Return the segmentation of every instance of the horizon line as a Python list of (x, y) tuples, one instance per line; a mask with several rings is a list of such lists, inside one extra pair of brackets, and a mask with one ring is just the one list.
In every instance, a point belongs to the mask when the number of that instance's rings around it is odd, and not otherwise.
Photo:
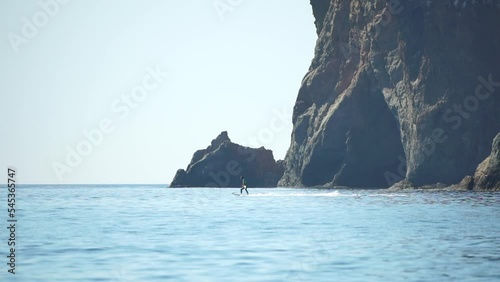
[[(169, 184), (163, 183), (16, 183), (16, 186), (27, 185), (165, 185), (169, 186)], [(6, 184), (2, 184), (0, 185), (7, 186), (7, 184)]]

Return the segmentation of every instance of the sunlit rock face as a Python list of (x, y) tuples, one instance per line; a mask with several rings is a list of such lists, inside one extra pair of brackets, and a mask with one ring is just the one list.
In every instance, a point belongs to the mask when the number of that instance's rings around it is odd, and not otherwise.
[(474, 175), (472, 188), (475, 190), (480, 191), (500, 191), (500, 134), (498, 134), (494, 140), (492, 146), (492, 151), (490, 155), (479, 165)]

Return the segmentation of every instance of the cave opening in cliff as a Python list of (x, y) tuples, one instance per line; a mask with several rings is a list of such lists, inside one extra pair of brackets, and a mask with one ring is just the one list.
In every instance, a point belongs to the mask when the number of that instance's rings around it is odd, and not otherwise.
[(406, 160), (400, 134), (400, 126), (396, 118), (389, 108), (380, 90), (367, 91), (365, 87), (359, 87), (350, 95), (342, 100), (340, 107), (326, 118), (326, 125), (306, 164), (304, 165), (302, 183), (308, 186), (343, 186), (365, 188), (382, 188), (389, 187), (396, 182), (404, 179), (406, 174)]

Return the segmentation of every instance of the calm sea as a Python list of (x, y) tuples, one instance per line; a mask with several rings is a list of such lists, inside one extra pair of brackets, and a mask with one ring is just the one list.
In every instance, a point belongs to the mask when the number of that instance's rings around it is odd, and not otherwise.
[(17, 188), (16, 231), (16, 275), (8, 273), (8, 254), (7, 191), (3, 185), (1, 195), (1, 216), (4, 227), (0, 228), (1, 281), (363, 281), (500, 281), (500, 193), (444, 192), (391, 192), (376, 190), (261, 189), (249, 189), (250, 195), (243, 197), (232, 195), (240, 189), (169, 189), (161, 186), (141, 185), (79, 185), (57, 186), (30, 185)]

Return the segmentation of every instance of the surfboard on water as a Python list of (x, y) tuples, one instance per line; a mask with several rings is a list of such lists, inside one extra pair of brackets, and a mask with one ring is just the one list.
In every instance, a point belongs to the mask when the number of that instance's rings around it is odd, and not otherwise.
[(244, 193), (242, 194), (234, 192), (231, 194), (238, 196), (245, 196), (248, 194)]

